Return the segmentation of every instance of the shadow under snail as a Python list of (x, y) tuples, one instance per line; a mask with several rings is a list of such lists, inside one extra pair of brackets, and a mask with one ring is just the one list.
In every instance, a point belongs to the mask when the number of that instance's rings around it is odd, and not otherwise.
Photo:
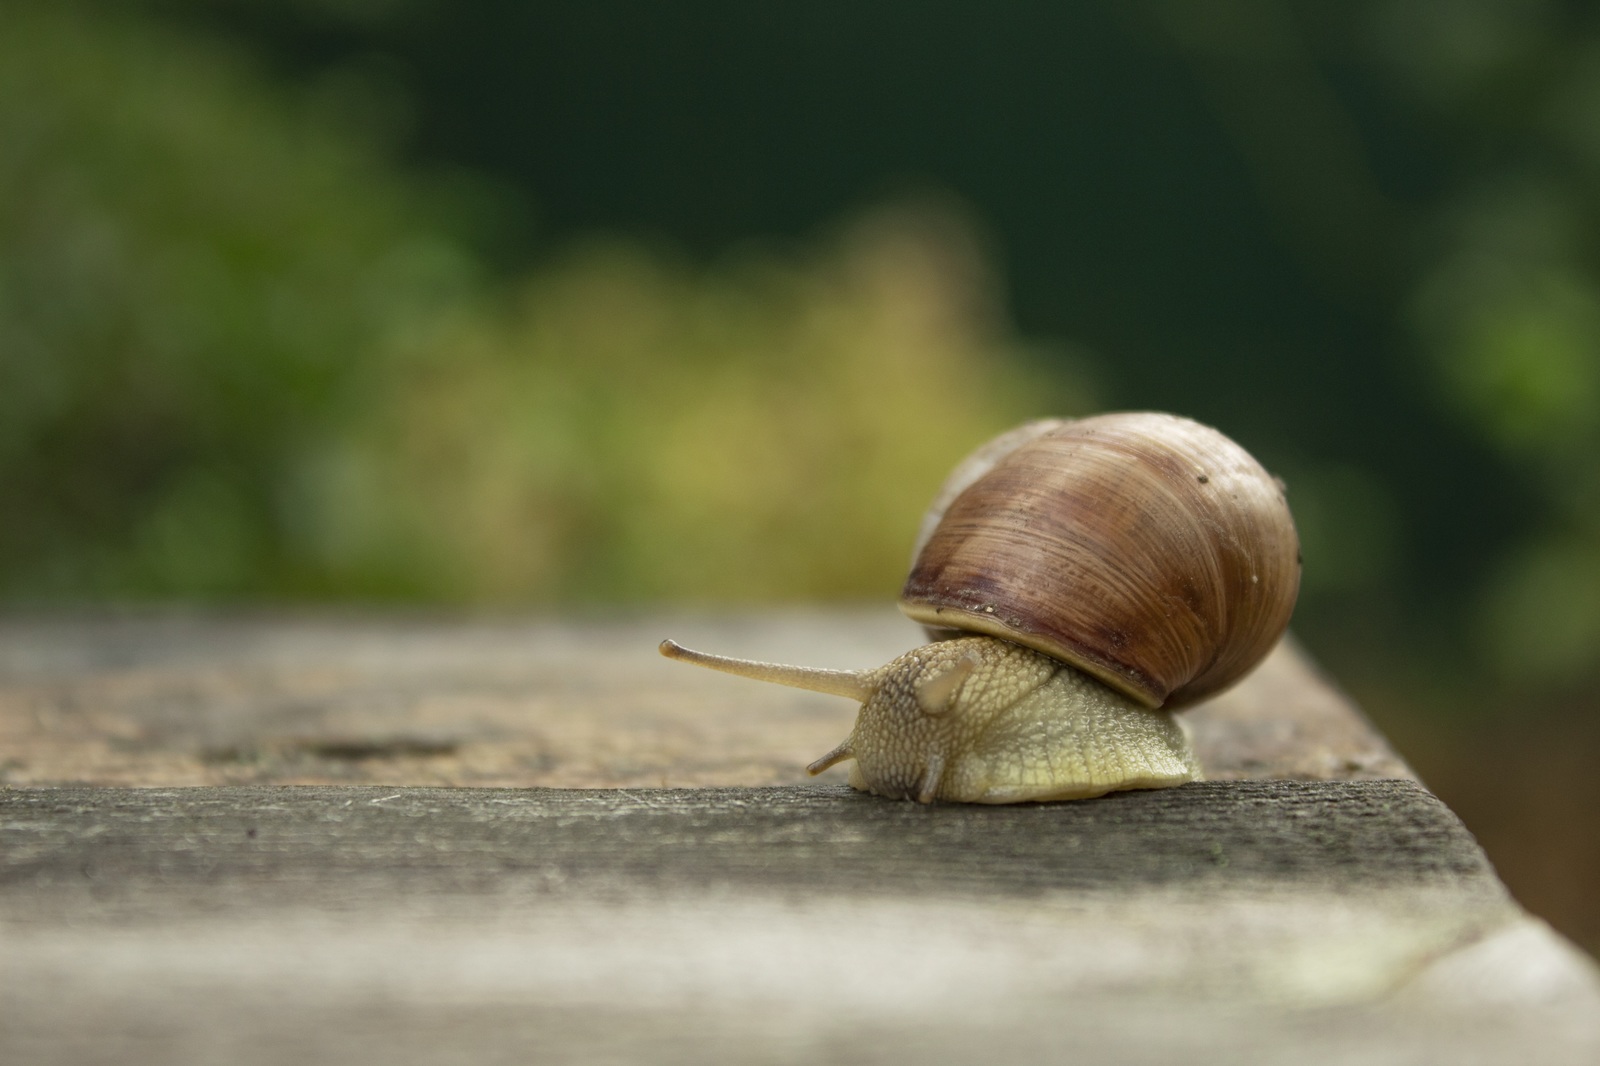
[(1165, 787), (1200, 778), (1200, 767), (1174, 712), (1217, 693), (1242, 678), (1264, 658), (1285, 631), (1300, 586), (1299, 544), (1282, 486), (1241, 447), (1211, 427), (1165, 413), (1130, 412), (1027, 423), (982, 446), (953, 470), (923, 521), (899, 607), (934, 640), (875, 670), (843, 671), (769, 664), (706, 654), (663, 641), (661, 654), (738, 675), (856, 699), (863, 705), (849, 738), (807, 768), (812, 775), (850, 758), (852, 786), (892, 798), (998, 803), (1086, 798), (1117, 790)]

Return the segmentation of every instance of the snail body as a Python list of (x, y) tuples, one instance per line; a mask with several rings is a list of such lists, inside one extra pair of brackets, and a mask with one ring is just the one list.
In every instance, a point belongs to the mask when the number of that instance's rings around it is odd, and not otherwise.
[(847, 741), (807, 767), (813, 775), (852, 757), (851, 786), (891, 798), (983, 803), (1006, 803), (1084, 798), (1119, 789), (1163, 787), (1198, 778), (1199, 768), (1180, 725), (1169, 712), (1149, 710), (1085, 674), (1021, 645), (990, 637), (971, 636), (922, 645), (876, 670), (856, 673), (860, 688), (848, 691), (830, 684), (839, 672), (817, 671), (711, 656), (664, 641), (663, 654), (727, 672), (861, 699), (862, 709)]
[(900, 609), (927, 628), (934, 641), (872, 671), (831, 671), (727, 659), (663, 643), (661, 653), (724, 671), (858, 699), (863, 705), (850, 738), (807, 768), (813, 774), (853, 757), (852, 786), (894, 798), (999, 803), (1083, 798), (1123, 789), (1164, 787), (1199, 778), (1200, 769), (1174, 711), (1217, 693), (1245, 675), (1270, 651), (1288, 624), (1300, 582), (1298, 542), (1281, 485), (1235, 443), (1211, 428), (1167, 414), (1121, 413), (1077, 420), (1029, 422), (979, 448), (952, 472), (923, 523)]

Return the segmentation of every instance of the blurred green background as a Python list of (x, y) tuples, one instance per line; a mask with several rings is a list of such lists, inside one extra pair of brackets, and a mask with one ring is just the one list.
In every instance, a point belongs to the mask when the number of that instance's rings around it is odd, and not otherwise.
[(920, 509), (950, 464), (978, 441), (1024, 417), (1119, 408), (1167, 408), (1220, 426), (1286, 479), (1304, 543), (1306, 581), (1294, 628), (1480, 837), (1519, 897), (1594, 952), (1600, 944), (1600, 220), (1600, 7), (1556, 0), (998, 0), (994, 3), (495, 0), (0, 0), (0, 598), (14, 610), (65, 603), (358, 601), (527, 607), (894, 597)]

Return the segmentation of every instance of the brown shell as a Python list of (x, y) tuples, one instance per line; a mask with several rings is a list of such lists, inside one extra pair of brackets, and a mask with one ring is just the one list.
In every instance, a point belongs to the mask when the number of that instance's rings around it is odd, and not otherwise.
[(1168, 414), (1136, 412), (1030, 423), (988, 443), (955, 469), (926, 521), (901, 601), (902, 612), (933, 630), (979, 632), (1014, 641), (1069, 663), (1149, 706), (1182, 707), (1220, 691), (1244, 676), (1270, 651), (1285, 630), (1299, 590), (1299, 542), (1281, 485), (1238, 445), (1211, 427)]

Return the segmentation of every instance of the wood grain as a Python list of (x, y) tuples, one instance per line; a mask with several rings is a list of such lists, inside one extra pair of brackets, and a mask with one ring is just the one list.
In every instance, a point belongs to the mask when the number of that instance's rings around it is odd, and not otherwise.
[[(654, 649), (664, 636), (734, 655), (845, 668), (878, 666), (921, 641), (920, 629), (886, 609), (578, 620), (447, 620), (364, 615), (303, 617), (166, 613), (0, 619), (0, 784), (206, 785), (258, 783), (585, 787), (765, 786), (808, 782), (804, 767), (847, 735), (855, 713), (848, 701), (715, 675), (661, 659)], [(1368, 779), (1410, 776), (1410, 771), (1354, 708), (1321, 678), (1292, 644), (1284, 644), (1257, 672), (1230, 692), (1185, 714), (1208, 778)], [(843, 766), (822, 780), (842, 783)]]
[(648, 899), (662, 893), (708, 889), (904, 898), (925, 894), (978, 900), (1180, 883), (1193, 890), (1231, 884), (1367, 889), (1391, 885), (1450, 887), (1474, 898), (1505, 902), (1482, 852), (1448, 809), (1411, 781), (1206, 783), (1113, 795), (1100, 802), (1002, 806), (889, 803), (842, 786), (671, 790), (513, 790), (341, 787), (104, 790), (91, 787), (0, 791), (0, 896), (13, 908), (54, 908), (63, 916), (88, 903), (180, 913), (186, 892), (205, 906), (253, 908), (280, 893), (291, 906), (335, 907), (360, 883), (363, 897), (457, 892), (483, 870), (497, 871), (496, 890), (515, 883), (535, 889), (554, 879), (566, 893)]
[(565, 621), (187, 614), (10, 618), (0, 627), (0, 1038), (0, 1062), (38, 1064), (606, 1063), (1207, 1062), (1588, 1064), (1600, 1059), (1600, 979), (1592, 963), (1515, 906), (1466, 830), (1295, 648), (1283, 647), (1244, 685), (1187, 715), (1211, 781), (1090, 801), (996, 808), (890, 802), (803, 777), (799, 768), (849, 728), (847, 703), (690, 670), (655, 657), (654, 642), (668, 635), (726, 652), (851, 667), (883, 662), (917, 636), (884, 612), (820, 611)]

